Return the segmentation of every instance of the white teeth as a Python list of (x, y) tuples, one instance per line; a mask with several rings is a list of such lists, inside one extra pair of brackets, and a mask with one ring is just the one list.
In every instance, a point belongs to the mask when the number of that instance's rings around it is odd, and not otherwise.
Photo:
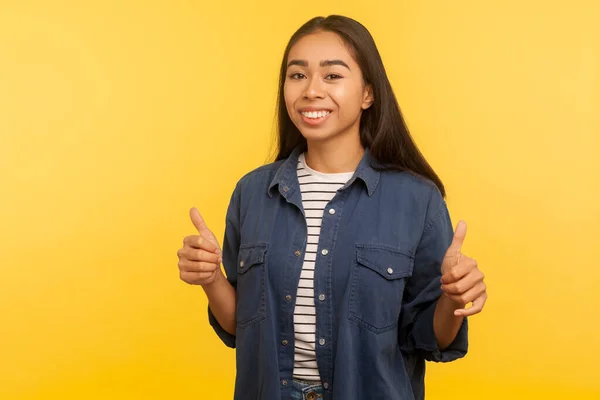
[(310, 111), (308, 112), (302, 112), (303, 115), (308, 118), (314, 119), (321, 118), (328, 115), (331, 112), (327, 111)]

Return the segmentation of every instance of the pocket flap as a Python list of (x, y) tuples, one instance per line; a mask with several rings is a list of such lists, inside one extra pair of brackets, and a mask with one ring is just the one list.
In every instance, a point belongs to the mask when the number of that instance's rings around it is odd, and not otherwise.
[(266, 244), (259, 244), (257, 245), (246, 246), (240, 247), (238, 259), (238, 264), (237, 268), (239, 274), (242, 274), (249, 270), (252, 266), (264, 263), (265, 259), (265, 255), (268, 247)]
[(375, 245), (356, 245), (357, 259), (358, 263), (376, 272), (385, 278), (390, 280), (408, 277), (412, 275), (414, 263), (413, 257), (407, 255), (408, 252)]

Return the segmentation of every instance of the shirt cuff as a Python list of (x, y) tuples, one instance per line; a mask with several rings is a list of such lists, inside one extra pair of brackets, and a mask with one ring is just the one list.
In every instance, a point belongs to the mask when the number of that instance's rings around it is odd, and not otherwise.
[(416, 349), (423, 353), (424, 358), (428, 361), (439, 362), (449, 362), (463, 357), (467, 354), (468, 348), (468, 322), (466, 317), (465, 317), (454, 341), (445, 350), (440, 350), (435, 333), (433, 324), (435, 311), (437, 304), (437, 300), (425, 310), (424, 310), (415, 322), (413, 329), (412, 334)]
[(213, 328), (217, 335), (222, 341), (225, 345), (231, 348), (236, 348), (236, 336), (231, 334), (224, 330), (216, 319), (211, 310), (208, 306), (208, 315), (210, 324)]

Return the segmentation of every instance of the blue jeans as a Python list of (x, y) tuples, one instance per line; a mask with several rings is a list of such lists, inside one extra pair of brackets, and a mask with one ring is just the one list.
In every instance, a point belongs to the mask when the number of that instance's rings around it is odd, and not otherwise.
[(293, 380), (292, 383), (292, 391), (291, 400), (314, 400), (323, 398), (323, 388), (321, 384), (317, 382), (308, 382)]

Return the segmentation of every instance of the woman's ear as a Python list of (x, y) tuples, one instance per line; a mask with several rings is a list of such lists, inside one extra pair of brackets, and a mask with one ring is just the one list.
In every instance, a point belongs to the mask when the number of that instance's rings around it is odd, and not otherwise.
[(363, 101), (362, 105), (362, 109), (365, 110), (369, 108), (372, 104), (374, 100), (372, 86), (370, 85), (366, 85), (364, 91)]

